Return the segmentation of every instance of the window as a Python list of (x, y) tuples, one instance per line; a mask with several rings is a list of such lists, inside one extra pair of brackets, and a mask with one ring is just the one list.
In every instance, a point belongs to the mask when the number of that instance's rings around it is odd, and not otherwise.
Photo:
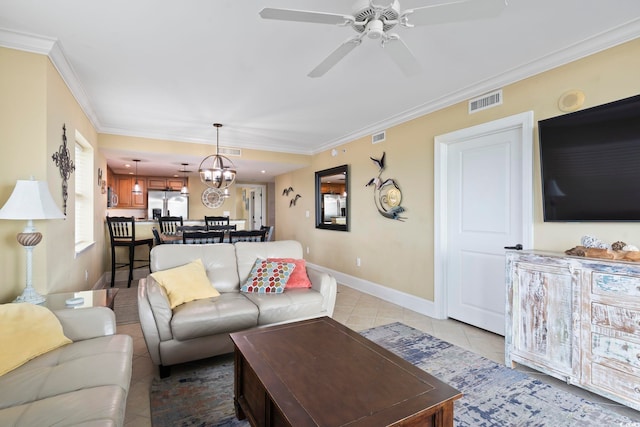
[(93, 157), (93, 148), (80, 133), (76, 131), (75, 154), (75, 249), (77, 254), (94, 243), (94, 231), (93, 208), (94, 204)]

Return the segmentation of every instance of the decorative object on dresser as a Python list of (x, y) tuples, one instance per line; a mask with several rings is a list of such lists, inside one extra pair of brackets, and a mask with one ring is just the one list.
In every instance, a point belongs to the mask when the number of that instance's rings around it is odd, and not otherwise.
[(590, 258), (600, 258), (627, 261), (640, 261), (640, 250), (634, 245), (630, 245), (621, 241), (617, 241), (610, 245), (592, 236), (582, 236), (581, 245), (577, 246), (565, 251), (567, 255), (587, 257)]
[(42, 239), (42, 234), (36, 231), (33, 222), (34, 220), (55, 219), (62, 219), (66, 217), (56, 205), (49, 191), (47, 181), (37, 181), (33, 180), (18, 180), (11, 195), (0, 211), (0, 219), (17, 220), (28, 220), (22, 233), (18, 233), (17, 240), (26, 250), (26, 286), (23, 292), (14, 302), (23, 302), (35, 304), (39, 304), (45, 301), (45, 297), (41, 296), (33, 287), (32, 278), (32, 254), (35, 247)]
[(56, 165), (59, 169), (62, 180), (63, 210), (65, 217), (67, 212), (66, 212), (68, 196), (68, 181), (75, 168), (74, 162), (71, 158), (69, 150), (67, 146), (66, 127), (64, 123), (62, 129), (63, 130), (62, 143), (57, 152), (52, 155), (52, 158)]
[(568, 257), (563, 254), (532, 251), (509, 251), (506, 255), (507, 304), (506, 308), (505, 363), (511, 367), (515, 362), (531, 367), (640, 411), (640, 312), (640, 264), (610, 260)]

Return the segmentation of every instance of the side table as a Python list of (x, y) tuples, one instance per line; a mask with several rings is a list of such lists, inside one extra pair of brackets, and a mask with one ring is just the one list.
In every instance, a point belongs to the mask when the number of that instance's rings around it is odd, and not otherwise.
[[(105, 289), (72, 292), (56, 293), (46, 295), (46, 300), (42, 305), (52, 310), (68, 309), (72, 309), (103, 306), (113, 310), (115, 297), (118, 291), (118, 288), (109, 288)], [(71, 298), (78, 298), (80, 297), (84, 299), (83, 303), (70, 305), (65, 303), (65, 301)]]

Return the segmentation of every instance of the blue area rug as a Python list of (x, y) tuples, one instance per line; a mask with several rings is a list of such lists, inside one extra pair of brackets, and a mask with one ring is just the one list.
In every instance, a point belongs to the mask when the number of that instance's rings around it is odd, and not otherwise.
[[(455, 402), (454, 414), (456, 427), (529, 426), (592, 426), (596, 427), (613, 426), (640, 426), (640, 417), (634, 420), (618, 415), (601, 405), (590, 402), (535, 379), (522, 372), (510, 369), (471, 352), (402, 324), (396, 323), (363, 331), (362, 335), (395, 353), (441, 380), (460, 390), (465, 395)], [(248, 426), (247, 421), (238, 421), (235, 417), (233, 405), (233, 356), (227, 355), (174, 367), (171, 377), (161, 380), (156, 378), (151, 385), (151, 413), (153, 426)]]

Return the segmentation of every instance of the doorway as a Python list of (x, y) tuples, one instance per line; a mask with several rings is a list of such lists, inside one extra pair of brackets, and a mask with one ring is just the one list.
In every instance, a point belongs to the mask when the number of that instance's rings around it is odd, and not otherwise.
[(237, 199), (239, 204), (236, 210), (239, 218), (245, 220), (246, 230), (255, 230), (259, 229), (266, 224), (266, 185), (256, 184), (238, 184), (238, 195)]
[(505, 298), (504, 247), (520, 244), (526, 249), (533, 246), (533, 156), (533, 113), (531, 111), (435, 137), (434, 161), (435, 226), (434, 271), (434, 301), (438, 318), (450, 317), (504, 336), (505, 314)]

